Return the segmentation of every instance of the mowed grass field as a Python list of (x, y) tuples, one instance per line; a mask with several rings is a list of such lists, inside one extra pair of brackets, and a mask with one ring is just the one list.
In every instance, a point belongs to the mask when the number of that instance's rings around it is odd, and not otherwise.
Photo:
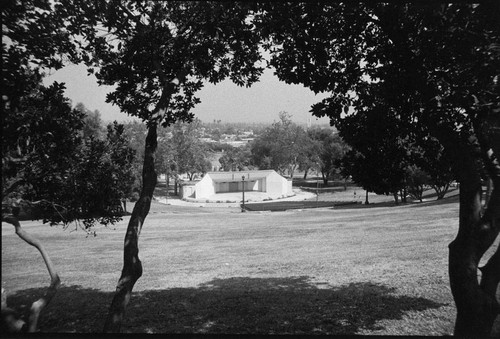
[[(458, 199), (451, 198), (439, 203), (433, 202), (397, 206), (359, 205), (354, 208), (293, 210), (281, 212), (240, 212), (239, 208), (207, 208), (163, 205), (154, 203), (144, 226), (139, 243), (144, 272), (135, 286), (123, 327), (123, 332), (162, 333), (290, 334), (437, 335), (452, 335), (455, 312), (447, 275), (448, 244), (455, 236), (458, 226)], [(24, 228), (44, 241), (62, 280), (62, 287), (41, 318), (40, 330), (44, 332), (100, 332), (122, 267), (123, 238), (128, 218), (112, 227), (98, 229), (97, 237), (88, 237), (81, 231), (64, 230), (33, 221), (23, 222)], [(38, 297), (42, 295), (49, 282), (48, 274), (38, 251), (17, 238), (11, 225), (2, 224), (2, 286), (9, 292), (8, 303), (22, 312)]]

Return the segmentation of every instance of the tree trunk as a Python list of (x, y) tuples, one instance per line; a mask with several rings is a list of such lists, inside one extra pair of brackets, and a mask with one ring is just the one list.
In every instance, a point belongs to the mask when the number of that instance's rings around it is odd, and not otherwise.
[[(473, 155), (474, 149), (464, 147), (455, 154), (456, 158), (455, 166), (460, 184), (460, 191), (459, 230), (457, 236), (449, 246), (449, 272), (451, 289), (457, 309), (457, 314), (454, 334), (458, 336), (471, 337), (485, 337), (490, 336), (495, 319), (500, 313), (500, 305), (495, 295), (500, 279), (499, 248), (484, 267), (478, 268), (480, 260), (496, 239), (500, 230), (500, 167), (497, 160), (491, 159), (491, 164), (485, 163), (493, 180), (494, 186), (488, 205), (482, 216), (480, 169), (476, 167)], [(483, 272), (478, 283), (479, 270)]]
[(293, 182), (294, 174), (295, 170), (295, 166), (290, 166), (288, 170), (291, 181)]
[(308, 171), (310, 169), (305, 169), (304, 174), (303, 180), (306, 180), (307, 179)]
[[(24, 331), (25, 329), (29, 332), (36, 332), (40, 315), (42, 311), (50, 302), (55, 295), (60, 284), (60, 279), (48, 254), (42, 244), (39, 240), (23, 230), (16, 216), (12, 215), (2, 215), (2, 222), (6, 222), (12, 224), (15, 228), (16, 234), (24, 241), (38, 249), (46, 265), (48, 271), (51, 278), (51, 282), (44, 296), (32, 304), (30, 311), (27, 328), (24, 327), (24, 321), (21, 320), (14, 317), (10, 317), (11, 324), (7, 324), (7, 327), (14, 331)], [(10, 309), (2, 301), (2, 318), (5, 314), (5, 311), (9, 312)]]
[(493, 187), (493, 182), (491, 178), (488, 178), (487, 181), (487, 185), (485, 199), (485, 204), (486, 206), (489, 202), (491, 195), (491, 194)]
[(168, 200), (168, 194), (169, 190), (170, 180), (169, 175), (167, 170), (166, 179), (166, 197)]
[(423, 200), (423, 195), (424, 189), (423, 185), (418, 185), (416, 191), (416, 197), (421, 203)]
[[(481, 215), (480, 184), (473, 187), (467, 187), (461, 183), (460, 202), (459, 232), (456, 238), (449, 246), (449, 271), (451, 288), (457, 309), (457, 314), (454, 334), (458, 336), (475, 337), (484, 337), (489, 336), (495, 319), (499, 312), (500, 307), (495, 299), (496, 287), (499, 281), (500, 264), (496, 265), (494, 263), (498, 263), (499, 249), (483, 269), (481, 284), (478, 283), (478, 266), (481, 258), (494, 241), (498, 231), (494, 232), (492, 225), (486, 226), (482, 221)], [(500, 208), (500, 201), (496, 208)], [(489, 291), (484, 288), (490, 286)]]
[(403, 203), (407, 203), (407, 192), (406, 188), (404, 188), (400, 190), (400, 195), (402, 204)]
[(368, 205), (369, 204), (368, 197), (368, 191), (366, 190), (365, 200), (365, 204)]
[(399, 194), (397, 191), (393, 193), (394, 201), (395, 199), (395, 204), (398, 205), (399, 203), (398, 198)]
[(139, 253), (138, 242), (140, 233), (145, 220), (149, 212), (153, 194), (157, 181), (157, 176), (154, 166), (154, 158), (157, 147), (157, 127), (156, 123), (151, 123), (148, 127), (148, 133), (146, 137), (145, 150), (142, 178), (143, 178), (143, 184), (139, 200), (136, 202), (129, 221), (124, 241), (124, 252), (122, 273), (117, 285), (114, 297), (110, 306), (104, 328), (104, 332), (119, 332), (120, 330), (127, 305), (130, 300), (133, 287), (142, 274), (142, 265), (137, 253)]
[(449, 183), (443, 186), (432, 185), (432, 187), (435, 191), (437, 195), (437, 200), (439, 200), (443, 199), (449, 188), (450, 183), (449, 185)]

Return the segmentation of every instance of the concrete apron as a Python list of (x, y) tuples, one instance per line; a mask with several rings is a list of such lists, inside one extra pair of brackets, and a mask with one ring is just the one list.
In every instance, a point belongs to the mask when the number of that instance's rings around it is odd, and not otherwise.
[[(190, 198), (182, 200), (177, 197), (154, 197), (157, 202), (169, 205), (199, 206), (222, 207), (239, 207), (242, 201), (242, 192), (233, 192), (229, 193), (224, 193), (216, 194), (206, 199), (194, 199)], [(264, 192), (245, 192), (245, 203), (258, 202), (294, 201), (301, 201), (313, 198), (316, 196), (314, 193), (303, 191), (299, 189), (293, 189), (294, 195), (287, 197), (273, 197)]]

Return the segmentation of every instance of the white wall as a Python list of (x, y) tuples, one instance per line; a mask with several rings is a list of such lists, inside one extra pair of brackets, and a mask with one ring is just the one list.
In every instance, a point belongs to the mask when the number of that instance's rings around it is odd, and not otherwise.
[(181, 199), (184, 198), (193, 198), (195, 194), (195, 186), (191, 184), (185, 184), (187, 185), (182, 185), (180, 191), (180, 195)]
[(195, 186), (195, 198), (198, 199), (203, 198), (207, 198), (215, 194), (215, 189), (214, 184), (212, 180), (208, 174), (206, 174)]
[(286, 193), (287, 191), (286, 195), (289, 196), (293, 195), (293, 193), (292, 180), (285, 179), (286, 181)]
[[(270, 197), (275, 198), (286, 196), (293, 195), (292, 182), (275, 172), (271, 172), (264, 178), (256, 179), (245, 181), (245, 191), (253, 191), (266, 192)], [(194, 194), (186, 189), (186, 194), (197, 199), (206, 199), (218, 193), (231, 192), (241, 192), (243, 188), (243, 181), (227, 182), (221, 182), (215, 183), (210, 176), (210, 174), (206, 174), (195, 186), (191, 186), (194, 190)]]
[(271, 172), (266, 178), (266, 191), (270, 196), (274, 197), (278, 197), (282, 195), (286, 195), (286, 179), (285, 179), (277, 173), (275, 172)]

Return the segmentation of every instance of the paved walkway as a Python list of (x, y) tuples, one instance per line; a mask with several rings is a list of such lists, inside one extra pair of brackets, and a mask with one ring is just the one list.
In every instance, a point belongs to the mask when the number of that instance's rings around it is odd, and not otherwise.
[[(184, 206), (215, 207), (239, 207), (242, 199), (242, 192), (234, 192), (232, 193), (224, 193), (215, 195), (207, 199), (210, 202), (204, 201), (188, 201), (182, 200), (178, 197), (168, 197), (168, 198), (156, 196), (155, 198), (157, 202), (169, 205)], [(313, 198), (317, 195), (316, 194), (298, 189), (292, 189), (295, 195), (290, 197), (268, 200), (264, 200), (269, 198), (267, 194), (262, 192), (245, 192), (245, 201), (249, 203), (256, 202), (266, 203), (268, 202), (291, 201), (301, 201)]]

